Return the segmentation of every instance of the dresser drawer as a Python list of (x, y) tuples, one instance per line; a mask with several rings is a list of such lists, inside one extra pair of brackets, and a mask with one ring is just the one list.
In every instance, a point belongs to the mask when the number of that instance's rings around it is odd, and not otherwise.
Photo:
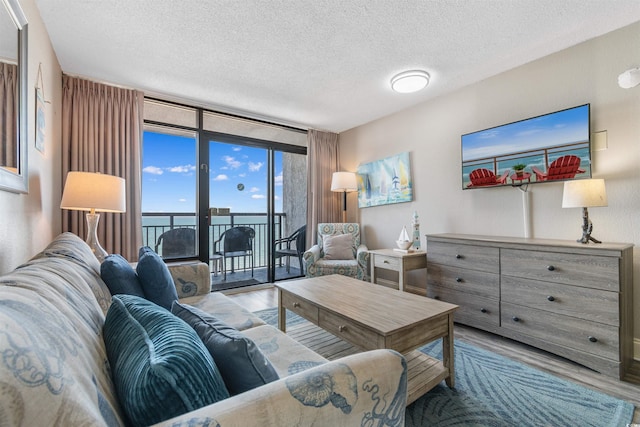
[(538, 281), (508, 276), (503, 276), (501, 284), (501, 297), (502, 301), (542, 310), (615, 326), (619, 325), (618, 309), (619, 305), (619, 294), (615, 292)]
[(614, 291), (618, 292), (620, 288), (619, 258), (613, 257), (585, 255), (579, 255), (564, 253), (507, 249), (503, 249), (501, 253), (501, 267), (503, 276), (512, 276), (559, 283), (575, 285), (584, 287)]
[(294, 312), (316, 324), (318, 324), (318, 315), (319, 311), (317, 307), (302, 299), (290, 294), (287, 292), (282, 292), (282, 304), (285, 308)]
[(620, 361), (618, 331), (617, 327), (539, 310), (503, 302), (501, 306), (501, 324), (503, 328), (558, 345), (574, 349), (616, 361)]
[(428, 297), (454, 304), (459, 306), (454, 315), (454, 321), (471, 326), (477, 326), (480, 324), (487, 326), (498, 327), (500, 319), (499, 306), (499, 300), (482, 297), (476, 295), (456, 292), (452, 292), (446, 288), (435, 286), (427, 286), (427, 295)]
[(389, 256), (385, 255), (375, 254), (373, 255), (374, 263), (374, 267), (376, 267), (396, 271), (400, 271), (400, 259), (396, 257)]
[(428, 264), (434, 263), (438, 264), (466, 268), (498, 274), (500, 270), (499, 259), (499, 249), (472, 245), (438, 242), (428, 242), (428, 255), (427, 253)]
[(379, 337), (377, 333), (358, 324), (338, 314), (330, 312), (320, 309), (318, 326), (334, 335), (347, 341), (365, 350), (370, 350), (380, 348), (384, 346), (379, 346), (378, 339)]
[(427, 271), (428, 277), (427, 281), (428, 287), (433, 286), (437, 286), (449, 289), (456, 292), (469, 293), (486, 297), (499, 299), (499, 275), (480, 271), (453, 267), (437, 264), (429, 264)]

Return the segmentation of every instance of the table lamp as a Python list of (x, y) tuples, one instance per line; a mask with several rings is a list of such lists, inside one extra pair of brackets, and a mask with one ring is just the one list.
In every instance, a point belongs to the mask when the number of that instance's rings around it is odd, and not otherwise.
[(334, 172), (332, 176), (331, 191), (334, 192), (343, 192), (343, 223), (346, 223), (347, 201), (347, 197), (346, 192), (352, 192), (357, 191), (357, 187), (356, 174), (352, 172)]
[(564, 184), (562, 206), (564, 208), (572, 208), (581, 207), (583, 210), (583, 224), (582, 228), (583, 232), (582, 237), (576, 241), (586, 244), (590, 241), (597, 243), (602, 242), (592, 237), (591, 234), (593, 227), (588, 215), (587, 207), (602, 207), (608, 205), (607, 197), (605, 187), (605, 183), (603, 179), (579, 179), (581, 180), (566, 181)]
[(101, 246), (97, 237), (97, 229), (100, 215), (95, 212), (112, 212), (119, 213), (126, 212), (125, 185), (125, 179), (118, 177), (99, 173), (79, 172), (69, 172), (66, 179), (60, 209), (87, 211), (86, 218), (88, 228), (86, 242), (101, 263), (108, 254)]

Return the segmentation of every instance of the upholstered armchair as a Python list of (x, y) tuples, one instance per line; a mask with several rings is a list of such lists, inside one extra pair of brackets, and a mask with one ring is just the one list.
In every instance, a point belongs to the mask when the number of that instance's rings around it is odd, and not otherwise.
[(318, 228), (318, 235), (317, 244), (312, 247), (304, 253), (303, 258), (307, 277), (314, 277), (333, 274), (339, 274), (363, 280), (368, 280), (368, 273), (369, 255), (367, 247), (360, 242), (360, 228), (358, 223), (319, 223)]

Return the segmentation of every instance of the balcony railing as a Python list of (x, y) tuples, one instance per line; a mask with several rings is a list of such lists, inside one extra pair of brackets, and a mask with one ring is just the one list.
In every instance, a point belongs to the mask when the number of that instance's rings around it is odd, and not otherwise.
[[(208, 260), (213, 254), (213, 242), (219, 239), (221, 234), (230, 228), (236, 226), (249, 226), (255, 230), (254, 249), (254, 262), (256, 268), (267, 267), (267, 249), (269, 244), (267, 230), (267, 215), (260, 213), (230, 213), (229, 215), (219, 216), (212, 216), (209, 227), (209, 249)], [(160, 234), (174, 228), (192, 228), (197, 230), (197, 216), (193, 213), (179, 213), (175, 212), (163, 213), (142, 213), (143, 244), (154, 249)], [(275, 238), (279, 239), (286, 230), (286, 214), (275, 214)], [(226, 267), (231, 269), (231, 264)]]

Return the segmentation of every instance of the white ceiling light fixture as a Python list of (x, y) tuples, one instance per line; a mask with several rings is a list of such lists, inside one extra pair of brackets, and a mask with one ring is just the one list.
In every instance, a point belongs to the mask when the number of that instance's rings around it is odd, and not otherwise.
[(430, 77), (427, 72), (420, 70), (412, 70), (400, 73), (394, 76), (391, 80), (391, 87), (395, 92), (402, 93), (409, 93), (416, 92), (425, 88), (429, 83)]

